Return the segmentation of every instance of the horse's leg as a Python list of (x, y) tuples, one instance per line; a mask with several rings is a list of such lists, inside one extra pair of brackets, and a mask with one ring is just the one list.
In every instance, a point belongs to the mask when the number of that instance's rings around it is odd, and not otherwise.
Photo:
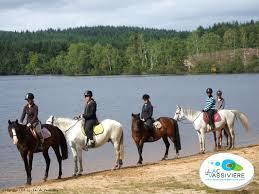
[(205, 152), (205, 129), (201, 129), (201, 136), (202, 148), (202, 152), (200, 153), (204, 154)]
[(226, 131), (228, 138), (229, 136), (230, 142), (227, 149), (231, 149), (232, 145), (232, 140), (234, 139), (232, 139), (230, 131), (232, 129), (228, 126), (232, 126), (233, 124), (232, 125), (230, 124), (231, 125), (227, 124), (224, 129), (225, 129), (225, 133)]
[(176, 144), (176, 140), (173, 139), (173, 137), (170, 137), (171, 140), (174, 144), (176, 151), (176, 156), (177, 160), (179, 157), (179, 153), (178, 146)]
[(20, 152), (22, 159), (23, 159), (26, 172), (27, 176), (27, 184), (30, 185), (31, 185), (31, 177), (29, 171), (29, 166), (27, 156), (28, 152), (26, 151), (22, 152)]
[(82, 156), (82, 149), (78, 147), (77, 148), (77, 154), (79, 161), (79, 167), (78, 176), (81, 176), (83, 171)]
[(143, 159), (142, 156), (143, 145), (144, 145), (143, 141), (142, 140), (138, 143), (140, 144), (137, 144), (138, 151), (139, 155), (139, 160), (137, 164), (142, 164)]
[(197, 130), (198, 140), (199, 138), (200, 149), (200, 153), (202, 153), (202, 145), (201, 132)]
[(28, 153), (29, 161), (29, 166), (28, 167), (30, 180), (31, 178), (32, 165), (33, 159), (33, 151), (29, 151)]
[(218, 148), (221, 148), (222, 146), (222, 133), (224, 129), (223, 128), (219, 130), (218, 143)]
[(224, 129), (224, 134), (226, 138), (227, 143), (226, 144), (228, 147), (229, 143), (229, 137), (227, 133), (225, 127)]
[(113, 144), (115, 151), (115, 156), (116, 160), (115, 158), (115, 164), (113, 169), (115, 170), (116, 169), (119, 167), (119, 162), (120, 148), (119, 144), (116, 140), (116, 142), (113, 142)]
[(74, 171), (73, 176), (77, 176), (76, 175), (78, 171), (78, 167), (77, 160), (78, 159), (77, 154), (77, 150), (75, 145), (73, 144), (71, 147), (72, 155), (73, 153), (74, 167)]
[(215, 146), (214, 150), (217, 151), (218, 150), (217, 139), (216, 133), (218, 132), (214, 131), (213, 132), (214, 140)]
[(234, 149), (235, 145), (235, 135), (234, 128), (230, 128), (230, 135), (232, 140), (232, 144), (231, 148)]
[(50, 158), (48, 153), (48, 149), (44, 149), (43, 151), (43, 155), (45, 159), (46, 163), (46, 167), (45, 174), (43, 180), (46, 181), (48, 177), (49, 168), (50, 164)]
[(165, 156), (161, 159), (164, 160), (168, 158), (168, 152), (170, 145), (170, 144), (166, 135), (165, 137), (164, 135), (163, 140), (165, 144), (166, 148), (166, 150), (164, 155)]
[(61, 179), (62, 173), (62, 158), (60, 154), (59, 147), (57, 146), (53, 146), (53, 149), (56, 155), (59, 165), (59, 172), (58, 179)]

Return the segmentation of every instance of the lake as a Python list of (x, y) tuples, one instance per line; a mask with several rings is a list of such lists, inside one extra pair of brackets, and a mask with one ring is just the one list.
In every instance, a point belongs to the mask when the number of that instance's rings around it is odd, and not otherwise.
[[(236, 126), (236, 146), (242, 146), (259, 143), (259, 124), (258, 120), (259, 110), (258, 102), (259, 90), (259, 74), (244, 74), (240, 75), (198, 75), (176, 76), (114, 76), (90, 77), (46, 76), (0, 76), (0, 188), (10, 187), (26, 183), (26, 176), (23, 162), (15, 145), (13, 145), (7, 131), (7, 123), (8, 119), (12, 120), (19, 119), (25, 102), (24, 97), (27, 92), (32, 92), (35, 96), (35, 101), (39, 108), (39, 118), (43, 123), (50, 115), (66, 117), (73, 117), (80, 114), (83, 110), (84, 103), (83, 94), (85, 90), (89, 89), (93, 91), (94, 97), (98, 104), (97, 117), (101, 120), (108, 118), (116, 120), (123, 124), (124, 128), (125, 159), (124, 166), (136, 164), (138, 157), (137, 149), (131, 137), (131, 113), (140, 113), (143, 104), (142, 97), (143, 93), (148, 93), (151, 97), (151, 101), (154, 107), (154, 117), (165, 116), (173, 117), (177, 104), (186, 107), (190, 107), (196, 110), (201, 110), (205, 103), (206, 95), (205, 91), (207, 87), (212, 87), (214, 90), (221, 89), (226, 102), (226, 108), (231, 109), (237, 109), (247, 114), (252, 130), (250, 133), (245, 133), (239, 122)], [(103, 170), (112, 168), (115, 159), (112, 145), (109, 142), (102, 147), (85, 152), (83, 154), (84, 173)], [(199, 147), (197, 134), (191, 125), (179, 123), (182, 145), (181, 156), (199, 153)], [(154, 143), (145, 144), (143, 151), (144, 162), (149, 162), (161, 160), (165, 150), (164, 142), (161, 140)], [(45, 166), (45, 161), (42, 154), (35, 154), (34, 157), (32, 175), (33, 182), (41, 180), (44, 174)], [(71, 152), (69, 147), (69, 159), (63, 162), (63, 177), (72, 175), (74, 166)], [(54, 152), (50, 150), (51, 163), (50, 170), (49, 179), (53, 179), (57, 177), (58, 173), (58, 164)], [(213, 134), (206, 134), (206, 150), (213, 150)], [(175, 153), (172, 143), (169, 152), (169, 158), (175, 158)]]

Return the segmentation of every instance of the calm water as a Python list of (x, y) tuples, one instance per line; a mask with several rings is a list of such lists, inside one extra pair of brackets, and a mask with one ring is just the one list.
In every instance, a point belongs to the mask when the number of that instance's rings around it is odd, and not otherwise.
[[(250, 134), (246, 134), (239, 124), (236, 126), (237, 142), (237, 146), (253, 144), (259, 143), (259, 124), (258, 120), (259, 110), (258, 102), (259, 90), (259, 74), (252, 75), (221, 75), (203, 76), (199, 75), (195, 76), (157, 76), (129, 77), (125, 76), (107, 77), (74, 77), (52, 76), (41, 76), (37, 77), (29, 76), (14, 76), (0, 77), (0, 188), (18, 185), (25, 183), (26, 177), (23, 163), (16, 147), (12, 142), (7, 132), (7, 123), (8, 119), (14, 120), (20, 117), (22, 109), (25, 103), (24, 96), (29, 91), (34, 93), (36, 97), (36, 102), (40, 108), (40, 118), (44, 123), (50, 115), (72, 117), (82, 112), (83, 106), (83, 92), (87, 89), (93, 90), (95, 98), (98, 104), (98, 116), (100, 120), (107, 118), (112, 118), (122, 123), (124, 127), (125, 141), (125, 165), (131, 165), (137, 162), (138, 156), (136, 147), (131, 137), (131, 112), (136, 113), (140, 112), (142, 104), (142, 93), (149, 93), (151, 96), (151, 100), (154, 106), (154, 117), (165, 116), (173, 116), (175, 111), (176, 105), (180, 105), (198, 110), (202, 109), (206, 97), (204, 92), (207, 87), (211, 87), (215, 89), (222, 88), (228, 109), (237, 109), (247, 113), (253, 130)], [(89, 172), (112, 168), (114, 160), (114, 151), (111, 144), (107, 144), (100, 148), (92, 150), (83, 153), (84, 173)], [(182, 143), (182, 148), (181, 155), (195, 154), (199, 151), (198, 139), (192, 125), (186, 125), (180, 124), (180, 132)], [(143, 152), (144, 162), (157, 161), (161, 159), (166, 148), (161, 140), (151, 144), (145, 144)], [(33, 181), (41, 180), (44, 174), (45, 164), (44, 158), (40, 153), (34, 156), (32, 175)], [(63, 162), (63, 177), (72, 175), (73, 170), (73, 162), (70, 150), (69, 159)], [(53, 151), (50, 151), (51, 162), (49, 179), (57, 178), (57, 169), (58, 165)], [(207, 142), (206, 146), (208, 150), (213, 150), (213, 145), (212, 134), (208, 134), (206, 138)], [(175, 152), (172, 145), (169, 155), (172, 159), (175, 155)]]

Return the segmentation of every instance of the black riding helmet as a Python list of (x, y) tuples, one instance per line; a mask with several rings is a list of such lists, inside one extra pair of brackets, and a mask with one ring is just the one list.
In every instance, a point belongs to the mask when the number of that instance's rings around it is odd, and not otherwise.
[(150, 96), (148, 94), (144, 94), (142, 98), (144, 99), (142, 100), (149, 100)]
[(27, 93), (25, 97), (25, 100), (33, 100), (34, 99), (34, 95), (31, 93)]
[(217, 96), (221, 96), (222, 95), (222, 91), (220, 90), (217, 91)]
[(213, 91), (211, 88), (207, 88), (206, 91), (207, 95), (208, 93), (212, 94), (213, 92)]
[(92, 91), (88, 90), (84, 93), (85, 98), (86, 97), (92, 97), (93, 93), (92, 95)]

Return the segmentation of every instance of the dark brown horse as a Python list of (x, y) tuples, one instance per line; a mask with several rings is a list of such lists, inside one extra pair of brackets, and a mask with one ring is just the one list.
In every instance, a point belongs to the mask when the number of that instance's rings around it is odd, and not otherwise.
[(138, 164), (142, 164), (143, 159), (142, 156), (142, 152), (143, 146), (145, 142), (153, 142), (158, 140), (162, 138), (165, 144), (166, 148), (166, 150), (162, 160), (165, 160), (168, 156), (168, 152), (170, 144), (168, 140), (168, 138), (173, 142), (176, 150), (176, 155), (178, 159), (179, 155), (179, 150), (181, 150), (181, 145), (179, 131), (177, 121), (171, 118), (165, 117), (160, 117), (160, 118), (156, 120), (161, 123), (162, 127), (160, 129), (156, 129), (152, 131), (150, 131), (143, 121), (140, 118), (140, 114), (133, 114), (132, 112), (132, 136), (136, 144), (138, 150), (139, 156)]
[[(24, 164), (27, 176), (27, 184), (31, 184), (31, 174), (33, 158), (33, 153), (37, 152), (37, 148), (39, 140), (35, 138), (30, 130), (26, 125), (18, 124), (18, 120), (11, 122), (9, 119), (8, 124), (8, 131), (11, 138), (12, 138), (18, 149), (24, 162)], [(50, 125), (44, 124), (41, 126), (46, 128), (50, 131), (51, 135), (50, 137), (44, 140), (43, 149), (43, 155), (45, 159), (46, 163), (46, 167), (44, 179), (42, 180), (46, 181), (48, 177), (49, 168), (50, 164), (50, 160), (48, 152), (49, 147), (51, 146), (56, 154), (59, 165), (59, 172), (58, 179), (60, 179), (62, 174), (62, 161), (68, 158), (67, 142), (61, 130), (57, 127)], [(60, 153), (59, 146), (61, 149), (62, 157)]]

